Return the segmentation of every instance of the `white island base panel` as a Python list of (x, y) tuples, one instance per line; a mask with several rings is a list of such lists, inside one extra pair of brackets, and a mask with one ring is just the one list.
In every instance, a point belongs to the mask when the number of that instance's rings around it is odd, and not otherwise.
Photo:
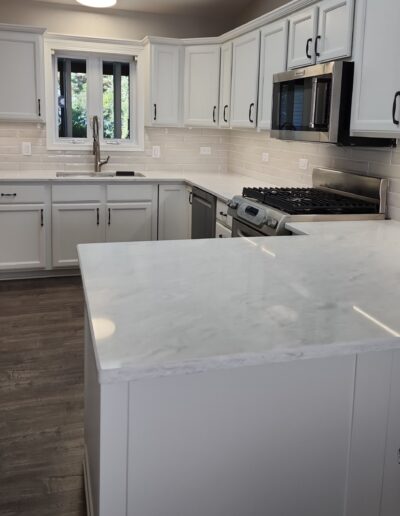
[(86, 485), (91, 516), (392, 516), (400, 514), (400, 350), (372, 351), (351, 355), (264, 364), (238, 368), (100, 384), (89, 328), (86, 322), (85, 405)]

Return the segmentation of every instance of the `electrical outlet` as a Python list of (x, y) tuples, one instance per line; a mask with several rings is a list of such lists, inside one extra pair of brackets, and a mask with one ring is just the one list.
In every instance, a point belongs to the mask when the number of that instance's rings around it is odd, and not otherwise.
[(203, 155), (211, 155), (211, 147), (200, 147), (200, 154)]
[(299, 169), (303, 170), (307, 170), (309, 165), (309, 160), (307, 159), (299, 159)]
[(152, 149), (152, 158), (159, 159), (161, 155), (160, 146), (153, 146)]
[(22, 153), (22, 155), (27, 156), (31, 156), (32, 154), (32, 149), (31, 142), (23, 142), (21, 147)]
[(265, 152), (263, 152), (262, 155), (262, 161), (265, 162), (269, 162), (269, 153)]

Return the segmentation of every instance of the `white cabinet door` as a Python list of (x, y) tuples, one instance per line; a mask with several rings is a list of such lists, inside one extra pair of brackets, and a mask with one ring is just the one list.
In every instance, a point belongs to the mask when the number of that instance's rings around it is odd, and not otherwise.
[(70, 204), (53, 204), (52, 209), (52, 245), (53, 267), (69, 267), (78, 265), (77, 244), (92, 243), (103, 242), (105, 239), (105, 225), (104, 206), (100, 203), (86, 203), (84, 204), (72, 203)]
[(317, 62), (323, 62), (351, 56), (352, 48), (354, 9), (354, 0), (323, 0), (319, 5), (318, 35), (315, 46)]
[(232, 230), (219, 222), (216, 222), (216, 238), (231, 238), (232, 236)]
[[(400, 98), (394, 103), (396, 93), (400, 91), (400, 60), (398, 55), (399, 37), (400, 2), (396, 0), (357, 0), (356, 5), (354, 43), (353, 55), (355, 64), (355, 72), (353, 96), (351, 130), (353, 135), (400, 138), (400, 126), (397, 122), (400, 118)], [(394, 105), (394, 117), (392, 111)]]
[(400, 351), (393, 351), (392, 365), (391, 384), (389, 403), (389, 412), (388, 425), (386, 437), (386, 449), (384, 465), (381, 507), (380, 516), (395, 516), (400, 514), (400, 411)]
[(190, 239), (191, 228), (190, 227), (190, 205), (189, 201), (190, 191), (185, 185), (159, 185), (159, 215), (158, 240), (169, 240)]
[(256, 127), (258, 90), (259, 66), (260, 31), (255, 31), (234, 40), (233, 46), (232, 85), (231, 112), (231, 127)]
[(149, 241), (153, 239), (152, 231), (153, 223), (153, 209), (152, 202), (147, 202), (107, 203), (107, 214), (106, 237), (107, 242), (121, 242), (144, 241)]
[(6, 120), (39, 121), (43, 120), (43, 111), (44, 107), (43, 92), (42, 36), (40, 34), (5, 31), (0, 31), (0, 68), (1, 72), (0, 89), (0, 119)]
[(181, 63), (183, 52), (182, 47), (173, 45), (164, 45), (159, 44), (151, 46), (151, 68), (150, 72), (151, 90), (151, 102), (150, 100), (151, 117), (150, 124), (156, 126), (177, 126), (181, 125), (182, 111), (181, 101), (182, 97), (182, 79), (181, 81), (182, 67)]
[(184, 86), (185, 125), (192, 126), (215, 127), (218, 123), (219, 87), (220, 65), (220, 46), (216, 45), (186, 46), (185, 53), (185, 88)]
[(271, 126), (272, 106), (273, 74), (285, 71), (287, 62), (288, 24), (287, 20), (281, 20), (266, 26), (261, 30), (261, 45), (260, 68), (259, 93), (258, 110), (258, 128), (270, 130)]
[(45, 230), (46, 210), (45, 205), (33, 204), (27, 204), (23, 205), (0, 205), (0, 239), (2, 243), (0, 247), (0, 270), (21, 269), (37, 269), (46, 267), (46, 234)]
[(317, 34), (318, 12), (318, 7), (310, 7), (294, 14), (288, 18), (289, 22), (288, 69), (315, 64), (315, 39)]
[(220, 82), (220, 94), (219, 117), (219, 123), (220, 127), (229, 127), (230, 123), (231, 95), (232, 64), (232, 43), (228, 42), (221, 46), (221, 59)]

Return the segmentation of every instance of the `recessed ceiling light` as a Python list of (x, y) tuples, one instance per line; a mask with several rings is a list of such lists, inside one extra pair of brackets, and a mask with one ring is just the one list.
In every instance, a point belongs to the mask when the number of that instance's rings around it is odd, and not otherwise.
[(113, 6), (117, 4), (117, 0), (77, 0), (77, 2), (83, 5), (88, 7), (99, 8), (108, 8)]

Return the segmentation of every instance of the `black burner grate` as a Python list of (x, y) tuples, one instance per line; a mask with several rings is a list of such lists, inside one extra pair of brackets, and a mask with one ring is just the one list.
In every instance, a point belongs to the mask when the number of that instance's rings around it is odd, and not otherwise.
[(264, 204), (292, 215), (309, 214), (362, 214), (379, 213), (379, 208), (378, 204), (360, 199), (350, 197), (314, 188), (243, 188), (243, 197), (253, 199)]

